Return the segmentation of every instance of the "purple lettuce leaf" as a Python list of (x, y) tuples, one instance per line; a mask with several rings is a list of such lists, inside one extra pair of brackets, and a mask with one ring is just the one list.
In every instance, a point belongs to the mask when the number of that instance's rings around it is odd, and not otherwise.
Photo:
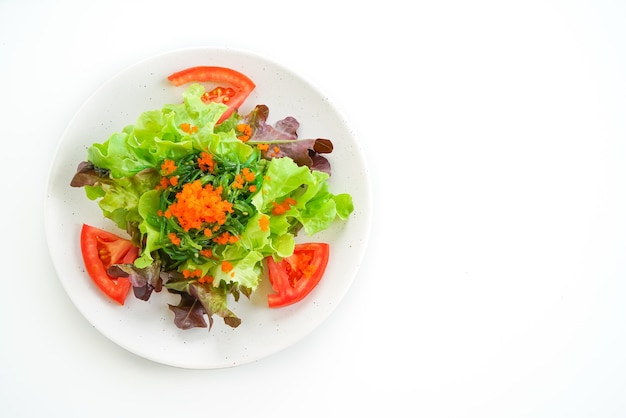
[[(195, 282), (174, 282), (167, 285), (170, 291), (180, 295), (181, 299), (178, 305), (169, 305), (170, 311), (171, 309), (175, 316), (174, 323), (178, 328), (185, 329), (200, 327), (211, 329), (214, 321), (213, 316), (216, 315), (222, 317), (225, 323), (234, 329), (239, 326), (242, 320), (227, 308), (227, 296), (230, 291), (238, 300), (239, 291), (234, 292), (221, 287), (215, 287), (210, 284), (202, 284)], [(206, 315), (209, 321), (208, 326), (204, 316)]]
[(77, 187), (92, 186), (106, 180), (108, 176), (108, 171), (96, 169), (92, 162), (84, 161), (79, 164), (75, 173), (70, 183), (71, 187)]
[(294, 140), (298, 138), (297, 131), (300, 125), (298, 121), (292, 117), (288, 117), (278, 121), (273, 126), (267, 123), (269, 112), (269, 108), (265, 105), (257, 105), (248, 115), (244, 116), (242, 122), (249, 125), (252, 129), (252, 134), (250, 140), (258, 141), (289, 140)]
[(301, 166), (306, 166), (313, 170), (317, 170), (331, 174), (330, 162), (320, 154), (327, 154), (333, 152), (333, 145), (331, 140), (322, 138), (312, 139), (298, 139), (297, 130), (301, 124), (293, 117), (287, 117), (278, 121), (273, 125), (268, 124), (269, 108), (265, 105), (258, 105), (241, 120), (251, 126), (252, 132), (248, 144), (267, 144), (268, 149), (262, 152), (262, 157), (266, 159), (288, 157)]
[(234, 329), (239, 326), (242, 320), (227, 308), (227, 295), (226, 290), (221, 287), (215, 287), (210, 284), (206, 285), (202, 285), (198, 283), (191, 283), (189, 286), (189, 293), (200, 301), (204, 308), (209, 318), (209, 328), (211, 328), (213, 321), (213, 314), (222, 317), (225, 323)]
[(161, 275), (161, 263), (158, 261), (145, 268), (138, 268), (132, 264), (116, 264), (110, 267), (107, 272), (112, 277), (127, 277), (130, 281), (132, 285), (135, 297), (141, 300), (148, 301), (153, 291), (160, 292), (163, 286), (163, 279)]
[(204, 318), (205, 312), (204, 306), (202, 304), (197, 298), (185, 292), (180, 292), (181, 299), (178, 305), (168, 304), (169, 308), (175, 315), (174, 322), (178, 328), (185, 330), (197, 327), (207, 328), (207, 324)]

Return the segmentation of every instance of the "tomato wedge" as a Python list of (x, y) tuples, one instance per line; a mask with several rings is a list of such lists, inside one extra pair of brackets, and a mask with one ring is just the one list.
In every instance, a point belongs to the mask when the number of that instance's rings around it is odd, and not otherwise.
[[(229, 68), (216, 66), (194, 66), (169, 75), (168, 80), (177, 87), (192, 82), (212, 82), (220, 85), (224, 83), (232, 87), (231, 89), (222, 86), (217, 87), (228, 93), (228, 100), (224, 101), (221, 94), (214, 95), (215, 90), (204, 96), (202, 100), (209, 101), (217, 101), (225, 104), (229, 107), (217, 122), (220, 123), (231, 115), (233, 111), (239, 107), (256, 87), (254, 82), (249, 78), (243, 74), (235, 70)], [(210, 98), (210, 96), (216, 96), (216, 98)]]
[(130, 281), (126, 278), (114, 278), (108, 275), (107, 271), (109, 267), (115, 264), (124, 264), (134, 262), (138, 255), (138, 248), (131, 243), (131, 241), (120, 237), (112, 233), (84, 224), (81, 231), (81, 250), (86, 269), (93, 282), (111, 299), (123, 305), (131, 287)]
[(319, 283), (327, 266), (329, 257), (329, 245), (325, 243), (306, 243), (295, 245), (294, 254), (277, 262), (271, 257), (267, 257), (268, 274), (270, 282), (275, 293), (268, 295), (268, 304), (270, 308), (277, 308), (287, 306), (300, 301), (308, 295)]

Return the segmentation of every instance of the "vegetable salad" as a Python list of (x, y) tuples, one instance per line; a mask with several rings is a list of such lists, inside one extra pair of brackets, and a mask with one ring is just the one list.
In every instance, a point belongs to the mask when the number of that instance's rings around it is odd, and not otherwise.
[[(236, 328), (241, 321), (227, 304), (230, 294), (237, 302), (242, 294), (248, 298), (259, 284), (270, 258), (273, 266), (294, 256), (296, 235), (302, 231), (309, 237), (325, 229), (337, 220), (345, 221), (353, 211), (352, 197), (347, 193), (334, 194), (329, 189), (330, 163), (323, 155), (333, 151), (333, 142), (327, 139), (298, 139), (299, 122), (291, 115), (272, 124), (268, 123), (269, 109), (264, 105), (258, 105), (245, 116), (227, 99), (235, 97), (237, 106), (243, 101), (236, 80), (220, 79), (225, 85), (206, 93), (203, 82), (215, 77), (214, 72), (208, 75), (186, 70), (169, 78), (175, 85), (187, 84), (182, 96), (182, 103), (164, 105), (161, 109), (142, 112), (134, 124), (127, 126), (101, 143), (95, 143), (88, 148), (86, 160), (79, 165), (70, 185), (84, 188), (87, 198), (97, 202), (103, 214), (129, 236), (128, 240), (136, 250), (134, 259), (105, 264), (102, 256), (104, 245), (84, 246), (83, 251), (100, 251), (100, 259), (106, 269), (104, 280), (129, 282), (137, 299), (147, 300), (162, 289), (180, 295), (180, 304), (170, 305), (176, 326), (183, 329), (212, 326), (214, 315), (223, 318), (226, 324)], [(306, 272), (297, 279), (304, 280), (313, 274), (317, 281), (322, 272)], [(228, 69), (222, 69), (222, 74), (231, 72), (240, 77), (245, 76)], [(95, 237), (95, 243), (104, 242), (104, 238)], [(248, 85), (244, 97), (251, 91), (249, 78)]]

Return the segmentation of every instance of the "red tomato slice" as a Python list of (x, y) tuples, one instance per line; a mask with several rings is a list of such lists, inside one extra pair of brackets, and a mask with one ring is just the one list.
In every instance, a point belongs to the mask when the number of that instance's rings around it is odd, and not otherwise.
[(267, 257), (268, 275), (272, 287), (276, 293), (268, 294), (268, 304), (270, 308), (277, 308), (287, 306), (298, 302), (304, 298), (318, 285), (325, 271), (329, 257), (329, 245), (325, 243), (305, 243), (296, 245), (292, 255), (277, 262), (271, 257)]
[[(238, 108), (245, 100), (256, 86), (252, 80), (243, 74), (230, 68), (214, 66), (198, 66), (188, 68), (172, 74), (167, 78), (171, 83), (177, 86), (193, 82), (211, 82), (219, 84), (226, 83), (234, 88), (234, 94), (229, 94), (226, 103), (219, 98), (217, 101), (227, 104), (228, 108), (218, 121), (220, 123), (231, 115), (234, 110)], [(227, 91), (226, 87), (219, 87)]]
[(81, 232), (81, 250), (86, 269), (89, 275), (94, 282), (108, 297), (122, 305), (123, 305), (131, 287), (130, 281), (126, 278), (113, 278), (107, 274), (108, 268), (114, 264), (122, 264), (134, 262), (138, 255), (138, 248), (131, 243), (131, 241), (120, 237), (112, 233), (87, 225), (83, 225)]

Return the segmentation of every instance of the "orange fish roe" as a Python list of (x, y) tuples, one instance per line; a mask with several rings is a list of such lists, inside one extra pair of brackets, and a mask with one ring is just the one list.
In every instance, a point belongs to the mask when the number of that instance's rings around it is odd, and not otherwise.
[(231, 185), (231, 187), (239, 189), (243, 189), (244, 183), (254, 181), (256, 177), (253, 171), (252, 172), (249, 168), (245, 167), (241, 172), (242, 173), (235, 175), (235, 179)]
[(249, 182), (254, 181), (256, 176), (255, 175), (249, 168), (245, 167), (244, 169), (243, 167), (242, 174), (244, 179)]
[(166, 177), (161, 177), (161, 179), (159, 183), (156, 187), (156, 189), (163, 189), (167, 188), (170, 184), (170, 182), (168, 178)]
[(257, 187), (256, 185), (252, 185), (250, 186), (249, 186), (248, 190), (253, 193), (257, 191)]
[(172, 174), (176, 169), (177, 168), (175, 163), (173, 160), (165, 159), (161, 165), (161, 174), (165, 176)]
[(206, 283), (212, 283), (214, 280), (214, 278), (210, 276), (203, 276), (198, 279), (198, 282), (203, 284)]
[(243, 176), (242, 178), (241, 174), (237, 174), (235, 178), (235, 179), (231, 185), (231, 187), (239, 189), (243, 189), (244, 181)]
[(229, 272), (233, 269), (233, 264), (228, 261), (224, 260), (221, 265), (221, 267), (222, 271), (226, 273)]
[(269, 145), (265, 143), (261, 143), (257, 145), (257, 148), (262, 151), (267, 151), (269, 149)]
[(174, 245), (179, 246), (181, 242), (181, 240), (176, 234), (172, 232), (168, 236), (169, 239)]
[(188, 279), (189, 278), (194, 278), (194, 277), (198, 278), (202, 276), (202, 271), (199, 269), (192, 270), (184, 269), (182, 272), (184, 278)]
[(243, 142), (247, 142), (250, 138), (252, 134), (252, 128), (247, 124), (238, 124), (236, 128), (239, 133), (242, 133), (237, 138)]
[(182, 130), (187, 133), (191, 134), (196, 132), (198, 131), (198, 127), (194, 125), (192, 125), (188, 123), (182, 123), (180, 126), (181, 130)]
[(288, 211), (291, 207), (297, 203), (293, 198), (287, 197), (282, 203), (272, 202), (273, 207), (272, 212), (272, 214), (277, 215), (279, 215), (283, 214)]
[(199, 168), (203, 171), (207, 171), (213, 174), (215, 173), (215, 163), (213, 159), (213, 155), (208, 153), (209, 152), (201, 152), (199, 159), (198, 157), (198, 162)]
[(240, 239), (236, 236), (232, 235), (227, 231), (226, 231), (221, 234), (213, 239), (212, 241), (220, 245), (233, 244), (235, 243)]
[(259, 218), (259, 225), (261, 230), (263, 231), (267, 231), (269, 228), (270, 223), (270, 219), (269, 216), (263, 215)]
[(269, 155), (272, 157), (278, 157), (280, 155), (281, 151), (279, 147), (277, 146), (273, 146), (272, 151)]
[(200, 251), (200, 255), (201, 255), (207, 258), (212, 258), (213, 254), (211, 249), (204, 249)]
[(212, 185), (208, 184), (203, 187), (199, 179), (193, 182), (185, 184), (180, 192), (176, 196), (176, 201), (170, 205), (165, 214), (168, 217), (175, 216), (182, 228), (186, 231), (193, 229), (201, 229), (204, 223), (223, 225), (226, 221), (228, 214), (233, 212), (232, 203), (221, 199), (222, 187), (214, 189)]
[(178, 180), (179, 180), (178, 176), (173, 176), (169, 178), (169, 181), (172, 186), (174, 186), (178, 185)]

